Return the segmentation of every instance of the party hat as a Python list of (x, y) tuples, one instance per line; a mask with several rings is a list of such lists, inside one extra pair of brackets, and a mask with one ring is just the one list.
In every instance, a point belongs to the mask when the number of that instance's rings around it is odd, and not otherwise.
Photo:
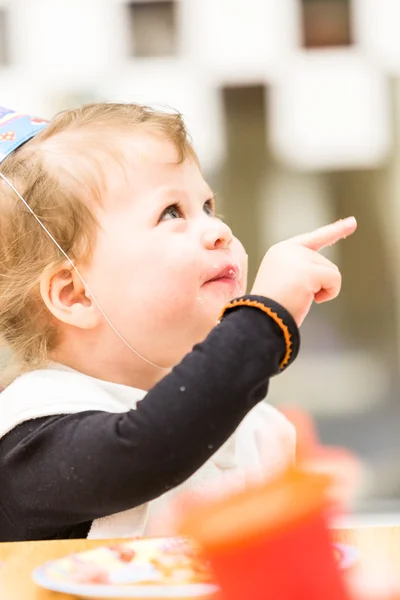
[(21, 113), (15, 111), (11, 109), (0, 107), (0, 163), (15, 150), (24, 144), (47, 126), (48, 121)]

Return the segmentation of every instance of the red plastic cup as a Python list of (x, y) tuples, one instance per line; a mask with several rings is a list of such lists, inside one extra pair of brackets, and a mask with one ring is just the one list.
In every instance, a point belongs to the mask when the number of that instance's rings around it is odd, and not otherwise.
[(202, 546), (205, 556), (210, 562), (217, 580), (221, 587), (223, 600), (348, 600), (349, 595), (334, 555), (332, 543), (325, 517), (325, 499), (330, 480), (324, 475), (291, 471), (268, 485), (243, 492), (232, 497), (215, 503), (194, 508), (183, 518), (179, 532), (192, 538)]

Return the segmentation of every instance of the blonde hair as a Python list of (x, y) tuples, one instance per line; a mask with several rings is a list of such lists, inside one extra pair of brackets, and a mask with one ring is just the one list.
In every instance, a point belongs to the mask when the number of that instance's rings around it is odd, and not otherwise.
[[(97, 225), (95, 206), (100, 203), (107, 186), (107, 175), (112, 167), (124, 173), (124, 153), (120, 138), (141, 132), (150, 133), (172, 142), (178, 151), (178, 164), (188, 157), (196, 160), (181, 114), (155, 111), (148, 107), (132, 104), (99, 103), (86, 105), (78, 109), (66, 111), (56, 116), (45, 129), (32, 140), (10, 155), (0, 166), (1, 172), (9, 179), (62, 248), (73, 261), (82, 263), (89, 260), (96, 239)], [(67, 260), (5, 181), (0, 180), (0, 338), (10, 353), (12, 369), (3, 373), (2, 384), (6, 384), (19, 373), (42, 366), (58, 343), (57, 326), (40, 296), (40, 278), (46, 268), (60, 269)]]

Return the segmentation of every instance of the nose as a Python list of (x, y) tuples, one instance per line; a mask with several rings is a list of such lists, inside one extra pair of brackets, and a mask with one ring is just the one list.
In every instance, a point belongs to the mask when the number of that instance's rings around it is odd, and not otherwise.
[(230, 245), (233, 239), (233, 234), (229, 226), (219, 219), (208, 220), (207, 226), (203, 233), (203, 243), (207, 249), (227, 249)]

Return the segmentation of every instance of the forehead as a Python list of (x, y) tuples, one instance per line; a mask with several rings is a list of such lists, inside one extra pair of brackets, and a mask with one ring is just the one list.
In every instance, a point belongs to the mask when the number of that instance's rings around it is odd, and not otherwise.
[(123, 174), (116, 172), (110, 175), (107, 187), (106, 202), (109, 208), (116, 208), (152, 195), (164, 196), (180, 194), (190, 196), (211, 196), (212, 192), (204, 179), (197, 163), (192, 157), (188, 157), (179, 163), (179, 152), (173, 142), (156, 136), (143, 134), (122, 140)]

